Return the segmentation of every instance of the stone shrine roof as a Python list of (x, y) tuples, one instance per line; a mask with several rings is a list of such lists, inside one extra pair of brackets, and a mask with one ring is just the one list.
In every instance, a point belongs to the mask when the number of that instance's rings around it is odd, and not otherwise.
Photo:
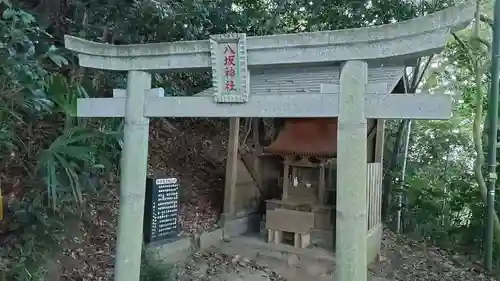
[(279, 133), (276, 139), (268, 147), (264, 148), (265, 151), (276, 154), (287, 154), (309, 156), (321, 156), (332, 157), (336, 155), (337, 149), (337, 118), (296, 118), (286, 120), (284, 127)]

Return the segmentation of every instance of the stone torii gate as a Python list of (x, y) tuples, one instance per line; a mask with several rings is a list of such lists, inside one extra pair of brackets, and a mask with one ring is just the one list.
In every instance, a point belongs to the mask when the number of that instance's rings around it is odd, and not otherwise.
[[(338, 281), (367, 281), (367, 200), (366, 181), (367, 159), (367, 119), (447, 119), (451, 116), (452, 96), (437, 94), (389, 94), (403, 74), (404, 66), (414, 63), (416, 58), (440, 52), (445, 45), (449, 33), (465, 27), (471, 22), (474, 11), (473, 3), (469, 2), (422, 17), (399, 23), (374, 27), (309, 33), (247, 37), (243, 34), (214, 35), (208, 40), (118, 46), (91, 42), (71, 36), (65, 36), (65, 46), (78, 54), (80, 66), (128, 72), (127, 90), (114, 90), (113, 98), (78, 99), (78, 117), (125, 117), (124, 145), (122, 157), (120, 192), (120, 209), (115, 274), (116, 281), (139, 281), (142, 235), (142, 228), (147, 168), (149, 117), (231, 117), (231, 142), (228, 153), (227, 180), (234, 183), (226, 189), (226, 198), (232, 198), (236, 170), (237, 130), (238, 117), (338, 117), (338, 154), (336, 250)], [(213, 87), (194, 97), (164, 97), (162, 89), (151, 89), (151, 71), (208, 71), (213, 72)], [(232, 206), (224, 206), (226, 215), (232, 212)]]

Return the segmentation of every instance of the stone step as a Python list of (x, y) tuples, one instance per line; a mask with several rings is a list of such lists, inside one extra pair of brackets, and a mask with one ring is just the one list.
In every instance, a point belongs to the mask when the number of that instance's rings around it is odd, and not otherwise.
[(334, 254), (331, 251), (320, 248), (297, 248), (290, 245), (284, 244), (276, 244), (268, 243), (264, 236), (259, 236), (243, 236), (231, 238), (230, 243), (235, 246), (243, 247), (247, 247), (255, 251), (263, 253), (275, 253), (294, 254), (299, 255), (303, 258), (307, 258), (315, 260), (323, 260), (333, 262), (335, 262)]
[[(284, 277), (289, 281), (306, 281), (310, 280), (319, 281), (335, 281), (335, 259), (332, 253), (320, 248), (302, 249), (287, 245), (279, 245), (266, 243), (263, 238), (248, 236), (240, 236), (232, 239), (221, 244), (220, 251), (228, 255), (234, 256), (253, 261), (257, 264), (268, 268)], [(368, 281), (389, 281), (387, 280), (369, 276)]]

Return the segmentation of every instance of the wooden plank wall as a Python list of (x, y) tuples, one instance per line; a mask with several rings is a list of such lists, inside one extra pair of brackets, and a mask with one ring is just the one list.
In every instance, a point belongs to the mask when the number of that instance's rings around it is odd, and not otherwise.
[(368, 204), (368, 232), (374, 227), (381, 223), (381, 215), (382, 193), (382, 163), (368, 163), (367, 172)]

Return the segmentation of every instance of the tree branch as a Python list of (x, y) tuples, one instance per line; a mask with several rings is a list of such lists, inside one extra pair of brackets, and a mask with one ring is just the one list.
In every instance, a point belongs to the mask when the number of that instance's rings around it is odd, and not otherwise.
[(480, 16), (480, 21), (481, 21), (489, 25), (492, 30), (493, 28), (493, 19), (492, 19), (486, 15), (482, 14)]
[[(420, 73), (420, 74), (417, 79), (413, 80), (412, 85), (410, 85), (410, 87), (411, 93), (415, 92), (418, 86), (422, 80), (426, 70), (430, 64), (431, 61), (434, 56), (432, 54), (428, 59), (423, 67), (421, 68)], [(416, 66), (419, 67), (420, 67), (420, 65)]]
[(469, 70), (472, 72), (474, 72), (474, 57), (470, 49), (466, 44), (459, 36), (452, 32), (452, 35), (457, 43), (461, 48), (461, 49), (467, 53), (467, 57), (469, 66)]

